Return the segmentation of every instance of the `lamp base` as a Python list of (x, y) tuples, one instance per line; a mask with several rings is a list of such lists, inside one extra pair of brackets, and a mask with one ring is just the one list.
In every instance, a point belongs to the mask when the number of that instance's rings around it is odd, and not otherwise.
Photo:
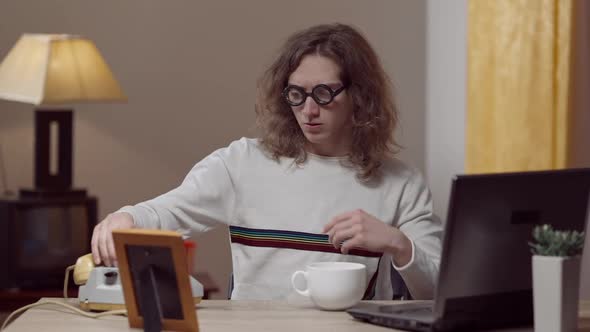
[(35, 189), (19, 189), (19, 196), (24, 199), (40, 199), (49, 198), (53, 199), (66, 198), (83, 198), (87, 197), (87, 193), (85, 189), (77, 189), (57, 190)]
[(71, 190), (72, 182), (73, 156), (73, 111), (70, 109), (63, 109), (59, 110), (51, 109), (36, 109), (35, 118), (35, 190), (46, 191), (67, 192)]

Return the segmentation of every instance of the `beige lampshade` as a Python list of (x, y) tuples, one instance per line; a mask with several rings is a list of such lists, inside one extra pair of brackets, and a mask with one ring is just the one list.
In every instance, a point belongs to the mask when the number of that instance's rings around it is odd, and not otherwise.
[(126, 101), (126, 97), (109, 67), (92, 41), (78, 36), (49, 34), (23, 34), (5, 58), (0, 65), (0, 99), (29, 103), (37, 105), (70, 103), (77, 102), (112, 101)]

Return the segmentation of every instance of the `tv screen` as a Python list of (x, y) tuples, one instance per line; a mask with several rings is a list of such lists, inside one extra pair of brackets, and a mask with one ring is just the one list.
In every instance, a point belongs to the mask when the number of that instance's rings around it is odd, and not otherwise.
[(38, 288), (60, 289), (63, 285), (65, 269), (76, 262), (77, 257), (87, 254), (90, 250), (90, 239), (96, 220), (97, 203), (95, 198), (87, 197), (76, 199), (4, 199), (0, 200), (0, 251), (3, 257), (4, 266), (3, 271), (0, 275), (0, 288), (4, 289), (17, 288), (23, 289)]

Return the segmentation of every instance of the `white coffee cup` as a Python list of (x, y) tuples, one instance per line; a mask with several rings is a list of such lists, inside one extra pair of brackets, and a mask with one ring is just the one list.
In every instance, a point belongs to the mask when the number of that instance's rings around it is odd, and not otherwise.
[[(364, 294), (366, 285), (366, 266), (360, 263), (340, 262), (320, 262), (307, 265), (306, 271), (297, 271), (292, 274), (291, 281), (294, 289), (300, 294), (311, 298), (312, 302), (320, 308), (328, 310), (341, 310), (351, 307), (359, 302), (362, 298)], [(305, 278), (307, 289), (298, 289), (296, 279), (301, 276)]]

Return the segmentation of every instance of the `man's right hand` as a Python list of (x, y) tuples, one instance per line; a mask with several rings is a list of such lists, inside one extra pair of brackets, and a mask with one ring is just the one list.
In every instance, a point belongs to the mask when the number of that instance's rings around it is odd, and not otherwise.
[(107, 266), (117, 266), (117, 261), (112, 233), (113, 230), (118, 229), (125, 229), (134, 228), (135, 226), (132, 216), (130, 214), (123, 212), (110, 214), (94, 228), (91, 242), (92, 254), (95, 265), (103, 263)]

